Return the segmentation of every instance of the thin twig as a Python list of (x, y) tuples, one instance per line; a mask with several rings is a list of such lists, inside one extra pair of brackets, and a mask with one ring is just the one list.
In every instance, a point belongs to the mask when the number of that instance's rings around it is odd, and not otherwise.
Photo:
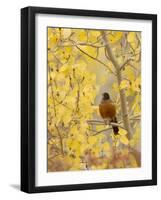
[(115, 72), (112, 71), (111, 68), (100, 60), (90, 55), (86, 52), (81, 49), (80, 47), (76, 46), (75, 47), (84, 54), (91, 58), (95, 60), (107, 68), (108, 68), (108, 69), (111, 73), (115, 75)]
[(126, 130), (121, 124), (120, 126), (120, 123), (111, 122), (108, 124), (107, 124), (103, 121), (97, 120), (87, 120), (87, 123), (90, 124), (95, 124), (99, 123), (100, 124), (101, 122), (101, 125), (106, 125), (116, 126)]
[(101, 46), (91, 44), (89, 43), (90, 44), (86, 43), (76, 43), (74, 44), (68, 44), (58, 45), (58, 47), (64, 47), (77, 46), (88, 46), (96, 48), (101, 48), (106, 46), (104, 45), (99, 45)]
[(56, 110), (55, 103), (54, 93), (51, 80), (52, 80), (50, 68), (49, 69), (49, 74), (51, 87), (51, 93), (54, 106), (54, 110), (55, 118), (57, 114)]
[(94, 136), (106, 131), (112, 130), (112, 127), (108, 128), (107, 128), (94, 133), (94, 134), (91, 135)]
[(110, 60), (109, 56), (108, 56), (106, 48), (105, 48), (104, 52), (105, 50), (105, 55), (108, 60)]
[(96, 123), (103, 124), (104, 126), (105, 122), (104, 121), (98, 120), (87, 120), (87, 123)]
[(55, 123), (55, 127), (57, 131), (60, 141), (61, 152), (63, 156), (64, 154), (63, 143), (63, 139), (59, 130), (57, 126), (56, 125)]
[(132, 60), (130, 59), (128, 59), (121, 65), (120, 70), (121, 70), (126, 66), (124, 65), (130, 64), (128, 63)]

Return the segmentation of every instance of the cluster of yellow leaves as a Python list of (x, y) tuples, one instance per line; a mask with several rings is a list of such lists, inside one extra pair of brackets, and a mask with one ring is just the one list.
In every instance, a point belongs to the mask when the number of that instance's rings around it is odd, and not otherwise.
[[(131, 91), (136, 92), (138, 93), (141, 92), (141, 76), (139, 75), (136, 76), (135, 73), (135, 71), (129, 66), (128, 65), (124, 71), (124, 77), (127, 79), (123, 79), (120, 85), (120, 89), (132, 90)], [(132, 93), (131, 93), (133, 97), (135, 95)]]
[[(55, 169), (56, 171), (63, 170), (75, 170), (84, 169), (87, 162), (91, 167), (98, 167), (96, 160), (100, 157), (101, 153), (107, 153), (110, 147), (108, 141), (103, 141), (104, 135), (90, 136), (86, 119), (92, 119), (93, 115), (99, 107), (93, 106), (96, 95), (99, 89), (96, 83), (96, 75), (88, 70), (86, 59), (82, 57), (81, 59), (77, 60), (75, 56), (76, 52), (72, 47), (57, 47), (57, 43), (62, 39), (60, 38), (66, 39), (71, 35), (71, 31), (64, 31), (64, 29), (56, 30), (49, 28), (48, 33), (48, 83), (48, 131), (52, 138), (48, 142), (49, 151), (48, 155), (49, 161), (50, 159), (49, 166), (54, 165), (57, 161), (61, 166)], [(82, 30), (83, 31), (77, 31), (73, 37), (77, 37), (80, 42), (86, 41), (86, 31)], [(95, 56), (95, 48), (89, 47), (82, 47), (82, 50), (87, 51), (89, 55)], [(100, 35), (98, 33), (90, 32), (92, 40)], [(89, 150), (92, 155), (93, 162), (85, 158), (89, 157)], [(102, 165), (100, 161), (98, 165)], [(65, 167), (65, 162), (68, 165)], [(55, 36), (55, 30), (57, 34)]]
[(50, 28), (48, 28), (48, 49), (54, 49), (58, 43), (60, 39), (61, 31), (61, 29), (59, 28), (54, 28), (56, 29)]
[(120, 140), (121, 143), (127, 145), (129, 144), (129, 141), (126, 135), (127, 135), (127, 131), (123, 129), (120, 128), (119, 130)]
[[(109, 41), (112, 45), (112, 49), (115, 55), (120, 66), (127, 60), (129, 60), (122, 69), (122, 80), (120, 84), (116, 82), (112, 83), (112, 88), (115, 93), (116, 94), (123, 90), (125, 91), (125, 94), (129, 102), (127, 102), (127, 107), (129, 111), (129, 116), (140, 116), (141, 110), (141, 72), (140, 68), (141, 62), (141, 34), (138, 32), (128, 32), (124, 34), (117, 33), (117, 36), (114, 41), (110, 41), (109, 34), (107, 36)], [(120, 154), (120, 158), (115, 160), (110, 166), (111, 168), (118, 167), (136, 167), (140, 166), (139, 161), (138, 163), (139, 158), (129, 151), (129, 147), (136, 149), (140, 149), (140, 121), (134, 117), (134, 121), (130, 121), (132, 128), (132, 134), (131, 138), (127, 137), (127, 131), (123, 129), (119, 128), (119, 134), (117, 135), (112, 134), (113, 146), (117, 148)], [(126, 149), (127, 153), (125, 160), (121, 157), (124, 149), (122, 145), (128, 149)]]
[(127, 132), (124, 128), (123, 130), (120, 126), (119, 130), (118, 135), (114, 135), (113, 132), (111, 135), (112, 139), (114, 142), (113, 141), (113, 146), (117, 147), (121, 144), (125, 145), (129, 145), (129, 141), (127, 137)]
[(133, 49), (136, 49), (138, 46), (139, 41), (138, 38), (137, 32), (129, 32), (127, 36), (127, 40), (130, 44)]

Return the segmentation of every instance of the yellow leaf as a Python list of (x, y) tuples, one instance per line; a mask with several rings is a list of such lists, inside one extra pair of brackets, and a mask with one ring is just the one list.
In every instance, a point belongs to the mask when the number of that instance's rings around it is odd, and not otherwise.
[(97, 138), (95, 136), (92, 136), (88, 137), (88, 143), (91, 145), (93, 145), (97, 143)]
[(89, 42), (93, 43), (97, 41), (99, 36), (100, 36), (100, 31), (94, 31), (96, 30), (92, 31), (94, 30), (88, 32)]
[(105, 140), (106, 138), (105, 134), (101, 133), (95, 136), (97, 138), (98, 142), (101, 141), (101, 142)]
[(127, 65), (123, 73), (130, 81), (134, 81), (135, 79), (135, 75), (134, 71), (130, 65)]
[(135, 41), (136, 33), (134, 32), (129, 32), (127, 38), (128, 42), (130, 42), (130, 43)]
[(80, 150), (80, 146), (81, 146), (80, 142), (76, 140), (73, 140), (70, 146), (71, 146), (72, 149), (77, 151)]
[(127, 134), (127, 131), (125, 129), (119, 128), (119, 135), (123, 136)]
[(122, 38), (123, 32), (115, 31), (111, 31), (111, 33), (109, 33), (107, 37), (108, 37), (109, 42), (112, 43), (112, 44), (117, 42)]
[(52, 52), (48, 52), (48, 61), (53, 61), (54, 60), (54, 56)]
[(70, 130), (71, 134), (73, 135), (77, 135), (79, 132), (78, 128), (75, 124), (75, 126), (72, 126)]
[(136, 33), (134, 32), (129, 32), (127, 38), (127, 40), (130, 44), (133, 50), (135, 50), (137, 48), (138, 44), (138, 40), (136, 38)]
[(65, 112), (62, 120), (64, 123), (64, 125), (68, 125), (68, 124), (71, 120), (71, 111), (70, 114), (68, 109), (68, 112)]
[(104, 126), (105, 125), (101, 126), (99, 125), (97, 126), (96, 124), (96, 131), (98, 131), (98, 132), (105, 129)]
[(134, 91), (139, 92), (141, 91), (141, 80), (140, 75), (136, 80), (132, 82), (132, 86), (131, 87)]
[(48, 42), (48, 47), (51, 48), (52, 48), (52, 46), (56, 45), (57, 41), (58, 41), (58, 37), (55, 35), (53, 35)]
[(120, 89), (123, 89), (131, 87), (130, 86), (129, 81), (125, 80), (122, 80), (120, 85)]
[(70, 73), (71, 71), (71, 66), (67, 65), (69, 64), (65, 64), (60, 68), (59, 72), (62, 72), (66, 75)]
[(70, 46), (68, 47), (64, 47), (65, 52), (69, 54), (72, 52), (72, 48)]
[(56, 65), (55, 60), (54, 62), (54, 58), (51, 57), (49, 62), (49, 58), (48, 61), (48, 67), (53, 70), (55, 69)]
[(86, 41), (87, 39), (87, 34), (85, 30), (79, 30), (78, 35), (78, 39), (82, 42)]
[(126, 96), (134, 96), (135, 94), (135, 92), (131, 87), (129, 88), (125, 91)]
[(73, 139), (71, 138), (67, 138), (66, 140), (66, 144), (69, 148), (70, 147), (73, 141)]
[(135, 105), (134, 114), (140, 114), (141, 111), (140, 106), (141, 105), (137, 104)]
[(80, 133), (78, 133), (77, 136), (77, 140), (81, 143), (85, 142), (86, 140), (86, 139), (85, 135), (84, 135)]
[(129, 144), (129, 140), (128, 139), (126, 136), (127, 135), (124, 135), (120, 136), (120, 142), (125, 145), (128, 145)]

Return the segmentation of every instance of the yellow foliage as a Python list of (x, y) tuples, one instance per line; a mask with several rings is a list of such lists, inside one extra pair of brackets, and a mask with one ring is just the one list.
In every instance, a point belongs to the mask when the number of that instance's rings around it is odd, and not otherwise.
[(123, 33), (124, 32), (114, 31), (110, 31), (112, 32), (108, 34), (107, 37), (110, 43), (114, 44), (115, 43), (119, 41), (120, 40), (121, 40)]
[(129, 141), (126, 135), (121, 135), (120, 138), (120, 142), (125, 145), (128, 145), (129, 143)]
[(135, 50), (138, 46), (138, 41), (136, 36), (136, 32), (129, 32), (127, 38), (127, 40), (130, 44), (133, 50)]
[(131, 81), (134, 81), (135, 79), (135, 72), (130, 65), (127, 65), (125, 68), (125, 69), (123, 73), (125, 76), (126, 77)]
[(96, 57), (97, 53), (97, 49), (91, 46), (79, 46), (82, 50), (90, 55), (90, 56), (95, 57)]
[(78, 41), (83, 42), (85, 42), (87, 39), (87, 32), (86, 31), (82, 29), (83, 30), (76, 30), (76, 36), (78, 40)]
[(120, 90), (123, 89), (131, 87), (130, 86), (130, 85), (129, 81), (125, 80), (122, 80), (121, 84), (120, 85)]
[(88, 141), (89, 145), (93, 145), (97, 143), (97, 138), (94, 136), (90, 136), (89, 138), (88, 136)]
[(92, 43), (97, 41), (99, 36), (100, 36), (100, 31), (91, 31), (93, 30), (89, 31), (88, 35), (89, 33), (89, 42), (91, 42)]
[(66, 75), (70, 75), (69, 74), (72, 70), (70, 65), (66, 64), (65, 64), (60, 68), (59, 72), (61, 73), (61, 72)]
[(121, 70), (121, 80), (117, 80), (117, 71), (114, 64), (110, 59), (103, 39), (101, 30), (91, 30), (62, 28), (48, 28), (48, 119), (48, 171), (58, 171), (81, 170), (117, 168), (133, 167), (137, 167), (137, 161), (134, 155), (130, 152), (129, 148), (140, 148), (140, 122), (137, 118), (136, 122), (130, 119), (132, 130), (132, 137), (128, 138), (128, 132), (119, 126), (119, 134), (115, 135), (112, 131), (111, 125), (101, 124), (97, 124), (91, 125), (87, 122), (92, 119), (101, 120), (99, 109), (99, 104), (103, 92), (109, 92), (111, 99), (115, 102), (118, 122), (123, 126), (122, 111), (121, 106), (120, 93), (124, 90), (127, 98), (128, 114), (130, 117), (134, 115), (139, 116), (141, 111), (141, 91), (140, 58), (141, 45), (140, 44), (140, 33), (132, 32), (110, 31), (105, 31), (106, 37), (109, 43), (111, 50), (114, 55), (120, 68), (126, 60), (131, 59)]
[(119, 128), (119, 134), (120, 136), (124, 136), (127, 135), (127, 131), (125, 129)]
[(132, 86), (131, 87), (134, 91), (139, 92), (141, 91), (141, 77), (139, 76), (136, 80), (132, 82)]
[(136, 33), (134, 32), (129, 32), (128, 36), (127, 37), (128, 42), (134, 42), (135, 41)]

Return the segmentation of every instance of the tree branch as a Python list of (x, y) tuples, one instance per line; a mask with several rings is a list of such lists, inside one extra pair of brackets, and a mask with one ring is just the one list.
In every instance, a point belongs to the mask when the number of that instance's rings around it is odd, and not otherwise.
[(105, 125), (105, 122), (100, 120), (94, 120), (96, 119), (92, 120), (87, 120), (87, 123), (93, 123), (98, 124), (96, 123), (103, 125), (101, 124)]
[(91, 135), (94, 136), (106, 131), (111, 130), (112, 130), (112, 127), (109, 128), (105, 129), (104, 129), (94, 133), (94, 134)]
[(88, 43), (90, 44), (86, 43), (75, 43), (73, 44), (68, 44), (58, 45), (58, 47), (64, 47), (77, 46), (90, 46), (96, 48), (101, 48), (105, 46), (103, 45), (99, 45), (101, 46), (92, 44)]
[(61, 150), (62, 155), (64, 155), (63, 141), (63, 139), (59, 130), (56, 124), (55, 123), (55, 127), (57, 131), (59, 137)]
[(122, 70), (125, 66), (126, 65), (132, 60), (130, 59), (128, 59), (121, 65), (120, 70)]
[(126, 130), (121, 124), (120, 126), (120, 123), (111, 122), (108, 124), (107, 124), (103, 121), (97, 120), (87, 120), (87, 123), (90, 124), (95, 124), (99, 123), (101, 125), (106, 125), (116, 126)]
[[(120, 96), (121, 105), (122, 115), (124, 126), (128, 133), (128, 138), (130, 138), (132, 133), (129, 119), (128, 115), (127, 104), (127, 100), (124, 89), (120, 89), (122, 90), (119, 90)], [(120, 85), (122, 80), (122, 74), (121, 72), (119, 63), (118, 63), (116, 58), (112, 51), (112, 50), (108, 41), (107, 37), (105, 37), (105, 31), (102, 31), (102, 35), (104, 42), (105, 42), (108, 55), (116, 70), (117, 78), (118, 85)]]
[(86, 52), (81, 49), (81, 48), (76, 45), (75, 47), (84, 54), (93, 59), (107, 68), (112, 74), (116, 75), (115, 72), (112, 71), (110, 67), (97, 58), (94, 57), (90, 55)]
[(51, 82), (52, 78), (51, 75), (51, 71), (49, 67), (49, 74), (51, 87), (51, 93), (54, 107), (54, 110), (55, 118), (57, 114), (55, 104), (56, 106), (55, 102), (54, 93)]

